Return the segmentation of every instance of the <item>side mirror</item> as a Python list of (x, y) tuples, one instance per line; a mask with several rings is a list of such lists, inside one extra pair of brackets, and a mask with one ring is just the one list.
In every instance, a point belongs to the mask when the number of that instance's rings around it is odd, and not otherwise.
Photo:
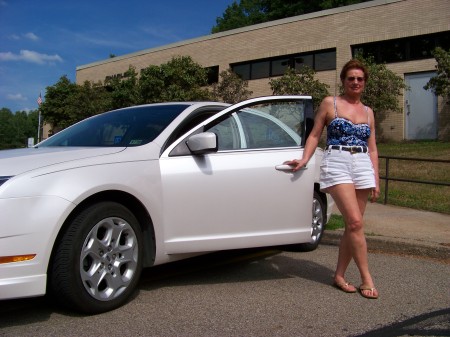
[(204, 132), (202, 133), (196, 134), (188, 138), (186, 144), (189, 149), (192, 153), (197, 155), (209, 153), (217, 152), (218, 148), (217, 139), (217, 135), (212, 132)]

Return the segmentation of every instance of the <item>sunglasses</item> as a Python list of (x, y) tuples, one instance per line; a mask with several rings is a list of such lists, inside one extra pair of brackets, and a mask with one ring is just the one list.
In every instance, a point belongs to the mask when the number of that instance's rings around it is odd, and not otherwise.
[(356, 77), (350, 76), (352, 77), (347, 77), (346, 80), (350, 82), (356, 81), (355, 80), (356, 78), (357, 82), (363, 82), (365, 80), (364, 77)]

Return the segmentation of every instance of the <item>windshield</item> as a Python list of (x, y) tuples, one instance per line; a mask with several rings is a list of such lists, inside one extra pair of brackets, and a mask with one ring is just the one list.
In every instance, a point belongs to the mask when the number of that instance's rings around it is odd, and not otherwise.
[(39, 144), (39, 147), (59, 146), (80, 147), (128, 147), (139, 146), (153, 141), (182, 111), (189, 106), (186, 104), (174, 104), (170, 105), (158, 105), (134, 107), (112, 111), (89, 118), (78, 123), (54, 135), (45, 141)]

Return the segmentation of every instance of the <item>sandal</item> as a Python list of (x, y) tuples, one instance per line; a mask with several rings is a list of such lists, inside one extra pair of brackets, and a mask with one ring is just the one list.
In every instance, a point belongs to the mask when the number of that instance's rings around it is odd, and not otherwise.
[(349, 283), (344, 281), (340, 282), (336, 282), (336, 280), (333, 284), (333, 286), (337, 288), (346, 293), (354, 293), (358, 290), (353, 285)]
[[(362, 285), (359, 287), (359, 291), (362, 296), (369, 299), (377, 299), (378, 297), (378, 291), (375, 289), (377, 288)], [(364, 291), (370, 291), (370, 293), (364, 293)]]

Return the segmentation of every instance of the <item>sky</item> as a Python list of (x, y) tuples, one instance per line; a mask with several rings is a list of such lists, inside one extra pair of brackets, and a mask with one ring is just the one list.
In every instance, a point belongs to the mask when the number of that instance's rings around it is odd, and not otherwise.
[(209, 35), (218, 17), (222, 17), (226, 8), (234, 2), (232, 0), (88, 0), (67, 1), (63, 0), (0, 0), (0, 108), (9, 108), (12, 112), (34, 110), (38, 108), (37, 100), (41, 92), (43, 100), (46, 88), (55, 84), (65, 75), (75, 83), (76, 67), (109, 58), (111, 54), (118, 56), (193, 38)]

